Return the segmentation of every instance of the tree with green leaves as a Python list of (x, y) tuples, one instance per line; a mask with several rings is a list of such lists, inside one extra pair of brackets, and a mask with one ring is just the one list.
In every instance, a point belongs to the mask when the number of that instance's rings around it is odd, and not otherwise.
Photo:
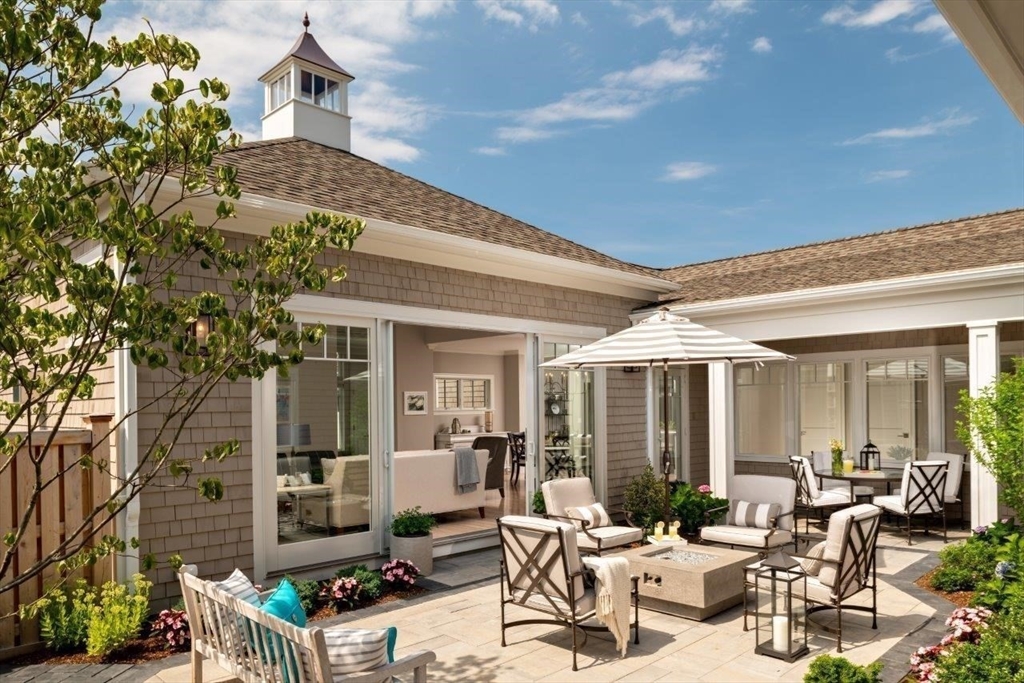
[(1013, 358), (1013, 371), (1001, 373), (994, 383), (982, 389), (977, 397), (971, 397), (968, 391), (962, 391), (957, 409), (964, 418), (956, 423), (957, 438), (971, 449), (971, 453), (991, 472), (1000, 486), (1000, 500), (1019, 514), (1024, 512), (1024, 358)]
[[(283, 372), (302, 359), (301, 344), (321, 339), (323, 328), (307, 325), (298, 330), (285, 306), (296, 293), (321, 291), (346, 275), (343, 267), (319, 265), (318, 256), (330, 247), (348, 251), (364, 226), (360, 220), (312, 212), (302, 222), (274, 227), (269, 236), (242, 240), (224, 236), (240, 192), (233, 169), (217, 161), (221, 153), (240, 144), (224, 105), (230, 89), (217, 79), (200, 79), (192, 88), (179, 76), (195, 71), (200, 55), (192, 45), (149, 28), (130, 40), (95, 38), (103, 0), (0, 0), (0, 474), (27, 455), (32, 482), (30, 491), (11, 528), (0, 529), (0, 595), (33, 580), (51, 566), (59, 575), (138, 541), (94, 536), (159, 476), (213, 501), (224, 496), (219, 478), (194, 474), (197, 460), (217, 462), (238, 452), (238, 441), (217, 444), (193, 458), (181, 456), (180, 437), (217, 385)], [(99, 370), (109, 367), (115, 353), (162, 374), (159, 392), (110, 424), (112, 433), (135, 414), (148, 409), (160, 415), (153, 439), (139, 445), (138, 465), (120, 473), (87, 452), (58, 468), (44, 460), (55, 456), (50, 444), (70, 423), (76, 407), (93, 397)], [(67, 470), (82, 467), (115, 479), (110, 498), (94, 508), (76, 528), (67, 528), (58, 547), (39, 559), (23, 558), (15, 565), (21, 539), (35, 521), (43, 494)], [(151, 107), (141, 112), (126, 105), (118, 87), (127, 78), (152, 74)], [(197, 292), (175, 286), (181, 270), (195, 266), (205, 270), (218, 287)], [(215, 220), (199, 221), (184, 205), (203, 196), (218, 204)], [(191, 331), (199, 316), (211, 316), (214, 325), (203, 348)]]

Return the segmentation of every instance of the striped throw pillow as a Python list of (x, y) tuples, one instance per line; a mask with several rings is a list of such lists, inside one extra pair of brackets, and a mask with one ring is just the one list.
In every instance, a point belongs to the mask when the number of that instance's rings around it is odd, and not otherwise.
[(379, 629), (333, 629), (324, 631), (331, 671), (333, 677), (367, 671), (381, 667), (389, 662), (389, 636), (394, 627)]
[(232, 574), (227, 578), (219, 582), (214, 582), (213, 585), (228, 594), (252, 605), (259, 608), (262, 604), (259, 594), (254, 585), (242, 571), (236, 568)]
[[(588, 522), (587, 528), (595, 528), (612, 526), (612, 522), (609, 516), (599, 501), (589, 506), (575, 507), (570, 507), (565, 510), (566, 515), (574, 520), (584, 520)], [(578, 530), (584, 528), (579, 522), (573, 521)]]
[(771, 520), (779, 515), (781, 511), (781, 505), (777, 503), (754, 503), (738, 500), (731, 500), (727, 523), (732, 526), (749, 527), (767, 529), (771, 527)]

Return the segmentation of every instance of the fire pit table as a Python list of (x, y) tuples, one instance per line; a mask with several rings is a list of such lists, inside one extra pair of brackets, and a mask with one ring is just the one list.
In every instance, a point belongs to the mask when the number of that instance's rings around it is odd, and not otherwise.
[(639, 591), (643, 608), (693, 620), (701, 621), (741, 602), (744, 586), (744, 567), (757, 561), (758, 554), (713, 546), (672, 544), (644, 546), (615, 554), (629, 560), (631, 574), (639, 576)]

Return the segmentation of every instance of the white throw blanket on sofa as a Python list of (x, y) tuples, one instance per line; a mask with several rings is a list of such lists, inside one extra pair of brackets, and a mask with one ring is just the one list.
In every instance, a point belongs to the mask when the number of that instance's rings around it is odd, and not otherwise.
[(595, 590), (597, 594), (596, 615), (598, 621), (608, 627), (615, 638), (621, 656), (625, 656), (629, 641), (630, 617), (630, 577), (628, 560), (620, 557), (587, 557), (583, 559), (584, 564), (595, 572), (596, 583)]

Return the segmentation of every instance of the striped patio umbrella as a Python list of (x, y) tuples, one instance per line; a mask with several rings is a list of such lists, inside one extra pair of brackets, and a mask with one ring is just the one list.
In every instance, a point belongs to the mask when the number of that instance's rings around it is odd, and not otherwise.
[(547, 362), (541, 366), (579, 368), (583, 367), (661, 365), (663, 369), (664, 450), (662, 454), (662, 468), (665, 478), (665, 522), (669, 522), (669, 502), (668, 493), (672, 456), (669, 446), (668, 409), (668, 366), (722, 362), (732, 363), (794, 360), (793, 357), (703, 326), (671, 313), (664, 308), (635, 325)]

